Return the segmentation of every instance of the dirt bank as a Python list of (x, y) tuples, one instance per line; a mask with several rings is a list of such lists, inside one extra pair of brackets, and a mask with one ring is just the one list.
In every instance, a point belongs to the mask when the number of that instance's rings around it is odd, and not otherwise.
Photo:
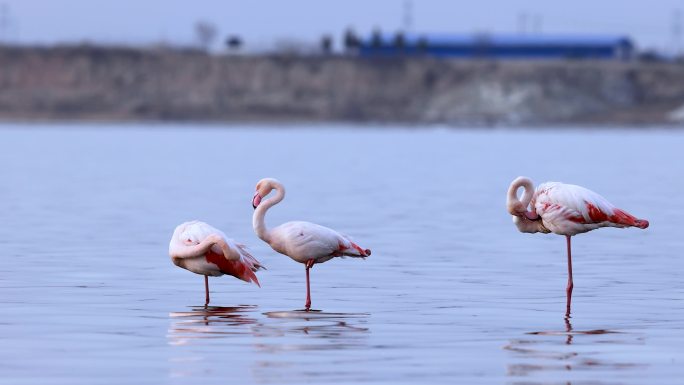
[(684, 105), (684, 65), (660, 63), (594, 62), (573, 61), (529, 62), (450, 61), (426, 59), (361, 59), (350, 57), (213, 56), (194, 51), (154, 50), (102, 47), (0, 48), (0, 119), (73, 119), (267, 121), (340, 121), (422, 123), (442, 123), (456, 125), (529, 125), (584, 123), (589, 124), (652, 124), (673, 123), (680, 114), (673, 113)]

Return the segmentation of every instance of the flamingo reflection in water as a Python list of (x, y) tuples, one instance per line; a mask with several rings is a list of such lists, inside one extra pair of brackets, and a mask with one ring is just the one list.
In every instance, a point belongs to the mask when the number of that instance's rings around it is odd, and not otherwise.
[[(574, 330), (569, 317), (564, 317), (564, 329), (528, 332), (524, 338), (513, 339), (503, 348), (512, 353), (514, 362), (508, 365), (508, 375), (517, 378), (529, 378), (551, 372), (568, 372), (568, 380), (581, 379), (581, 375), (589, 369), (625, 370), (644, 366), (633, 362), (616, 362), (604, 359), (603, 349), (613, 350), (617, 345), (625, 347), (632, 345), (641, 345), (640, 337), (627, 333), (605, 329)], [(585, 346), (594, 346), (592, 350), (587, 350)]]
[(197, 339), (216, 338), (221, 338), (236, 335), (254, 334), (251, 327), (257, 323), (257, 319), (252, 317), (250, 313), (256, 310), (258, 306), (252, 305), (239, 305), (231, 307), (219, 307), (215, 306), (193, 307), (188, 311), (172, 312), (169, 315), (173, 322), (168, 334), (169, 342), (172, 345), (185, 345)]

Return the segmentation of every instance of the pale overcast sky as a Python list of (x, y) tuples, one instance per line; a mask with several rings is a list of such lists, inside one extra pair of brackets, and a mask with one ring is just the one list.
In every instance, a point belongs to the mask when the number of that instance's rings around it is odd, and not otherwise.
[[(402, 25), (405, 0), (352, 0), (336, 1), (314, 0), (196, 0), (192, 1), (168, 0), (0, 0), (0, 9), (5, 9), (10, 24), (3, 23), (0, 11), (0, 39), (23, 43), (42, 43), (92, 41), (131, 44), (147, 44), (163, 41), (188, 44), (194, 41), (193, 25), (200, 19), (214, 23), (222, 34), (239, 33), (249, 45), (265, 45), (277, 39), (286, 38), (315, 41), (324, 33), (332, 33), (337, 38), (348, 25), (361, 33), (369, 33), (375, 26), (387, 31), (397, 31)], [(633, 37), (639, 46), (671, 49), (675, 43), (673, 36), (673, 14), (676, 9), (684, 10), (684, 0), (581, 0), (565, 1), (543, 0), (490, 0), (468, 1), (446, 0), (412, 0), (413, 30), (417, 32), (517, 32), (522, 14), (528, 14), (528, 28), (540, 28), (542, 33), (628, 34)]]

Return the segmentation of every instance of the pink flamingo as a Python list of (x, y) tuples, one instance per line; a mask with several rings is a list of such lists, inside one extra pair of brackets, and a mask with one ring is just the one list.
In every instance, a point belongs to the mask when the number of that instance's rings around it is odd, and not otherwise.
[(255, 272), (264, 266), (247, 251), (245, 246), (230, 239), (221, 231), (203, 222), (198, 221), (184, 222), (176, 228), (169, 244), (169, 253), (174, 264), (197, 274), (204, 275), (205, 285), (205, 305), (208, 305), (210, 300), (208, 282), (208, 276), (221, 276), (225, 274), (230, 275), (247, 282), (253, 282), (260, 286)]
[[(291, 258), (296, 261), (305, 265), (306, 275), (306, 285), (307, 293), (305, 305), (305, 310), (309, 312), (311, 305), (309, 270), (317, 263), (323, 263), (335, 257), (357, 257), (364, 258), (371, 255), (371, 250), (363, 249), (352, 241), (349, 237), (329, 228), (314, 223), (299, 221), (288, 222), (271, 229), (267, 229), (264, 220), (266, 212), (269, 208), (282, 201), (285, 195), (284, 185), (272, 178), (266, 178), (259, 181), (256, 186), (256, 192), (251, 203), (255, 210), (253, 217), (253, 227), (258, 237), (271, 246), (274, 250)], [(275, 197), (262, 201), (274, 188), (276, 192)]]
[[(547, 182), (540, 185), (535, 190), (532, 181), (525, 177), (518, 177), (511, 184), (508, 191), (507, 204), (508, 211), (513, 217), (513, 221), (520, 232), (529, 233), (553, 233), (566, 236), (567, 246), (568, 274), (566, 313), (566, 317), (570, 316), (571, 299), (573, 287), (571, 251), (571, 236), (603, 227), (616, 227), (621, 228), (630, 227), (647, 228), (650, 223), (646, 220), (637, 218), (621, 209), (617, 208), (600, 195), (592, 191), (580, 186), (555, 182)], [(520, 187), (525, 188), (522, 197), (518, 198), (517, 193)]]

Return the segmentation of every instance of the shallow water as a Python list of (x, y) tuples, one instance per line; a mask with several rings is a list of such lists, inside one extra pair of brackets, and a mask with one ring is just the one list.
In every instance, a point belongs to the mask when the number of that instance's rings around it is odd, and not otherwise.
[[(684, 289), (682, 249), (684, 131), (577, 130), (529, 131), (482, 131), (340, 127), (306, 128), (156, 126), (18, 125), (0, 126), (0, 216), (3, 224), (0, 236), (0, 384), (148, 383), (191, 384), (238, 383), (281, 384), (287, 383), (678, 384), (684, 375)], [(504, 207), (506, 188), (517, 175), (528, 175), (536, 181), (557, 180), (585, 185), (652, 224), (647, 230), (602, 229), (573, 238), (575, 284), (572, 319), (564, 321), (566, 267), (564, 239), (560, 236), (518, 233)], [(316, 221), (344, 232), (374, 252), (369, 259), (335, 259), (312, 269), (312, 305), (321, 312), (302, 313), (305, 293), (303, 266), (269, 249), (251, 230), (251, 200), (255, 183), (264, 176), (278, 177), (287, 187), (287, 198), (266, 215), (269, 226), (296, 219)], [(262, 289), (228, 277), (211, 278), (212, 306), (204, 307), (203, 278), (173, 266), (167, 255), (168, 240), (176, 224), (193, 218), (207, 221), (248, 246), (269, 269), (258, 273)]]

